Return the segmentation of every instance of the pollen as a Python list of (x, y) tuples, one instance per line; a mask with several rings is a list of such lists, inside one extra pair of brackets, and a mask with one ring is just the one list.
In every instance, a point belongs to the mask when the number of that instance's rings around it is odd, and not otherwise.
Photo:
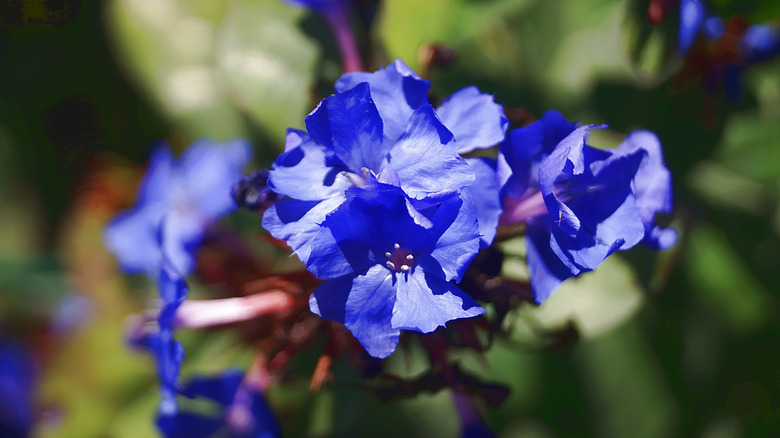
[(390, 270), (396, 272), (407, 272), (411, 270), (415, 262), (415, 257), (410, 251), (402, 247), (399, 243), (394, 243), (392, 251), (388, 251), (384, 253), (385, 257), (389, 260), (385, 261), (385, 266)]

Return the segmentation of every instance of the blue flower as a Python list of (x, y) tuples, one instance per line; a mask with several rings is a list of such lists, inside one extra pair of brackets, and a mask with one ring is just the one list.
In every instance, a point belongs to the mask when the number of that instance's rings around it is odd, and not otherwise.
[(353, 186), (364, 187), (369, 176), (398, 185), (407, 194), (418, 202), (435, 202), (457, 195), (460, 190), (474, 182), (475, 175), (468, 163), (451, 147), (452, 135), (437, 119), (431, 106), (426, 104), (412, 111), (404, 132), (395, 139), (385, 137), (384, 125), (371, 96), (368, 83), (361, 83), (353, 88), (326, 98), (306, 119), (309, 135), (299, 131), (289, 131), (287, 150), (276, 160), (267, 182), (274, 192), (287, 197), (269, 208), (263, 216), (263, 225), (272, 235), (287, 242), (307, 266), (313, 238), (325, 217), (346, 200), (345, 191)]
[(294, 5), (308, 8), (316, 10), (321, 12), (333, 8), (337, 7), (345, 2), (347, 0), (282, 0), (285, 2)]
[(534, 124), (512, 131), (500, 149), (498, 171), (504, 209), (503, 224), (526, 223), (526, 252), (536, 303), (542, 303), (564, 279), (595, 268), (614, 251), (628, 249), (643, 240), (655, 247), (665, 248), (673, 244), (677, 237), (673, 230), (663, 230), (654, 224), (655, 213), (671, 211), (671, 178), (662, 161), (660, 144), (655, 136), (648, 132), (633, 132), (617, 150), (600, 150), (585, 144), (591, 126), (578, 127), (551, 110)]
[(398, 59), (392, 65), (373, 73), (346, 73), (336, 84), (336, 94), (325, 99), (306, 119), (307, 132), (289, 130), (285, 151), (275, 162), (267, 183), (275, 193), (287, 198), (268, 209), (263, 217), (263, 225), (273, 236), (286, 241), (307, 266), (313, 238), (326, 216), (345, 201), (345, 190), (353, 186), (364, 187), (368, 176), (373, 174), (380, 182), (398, 185), (417, 205), (433, 205), (453, 196), (472, 196), (479, 218), (483, 245), (488, 245), (494, 236), (500, 209), (495, 181), (495, 164), (485, 160), (464, 160), (458, 154), (494, 145), (502, 140), (508, 123), (501, 107), (493, 102), (492, 96), (481, 94), (475, 87), (468, 87), (454, 94), (435, 111), (426, 98), (430, 82), (421, 78)]
[[(104, 244), (118, 259), (123, 269), (129, 273), (144, 272), (155, 277), (159, 271), (164, 252), (178, 271), (186, 275), (194, 268), (193, 249), (198, 245), (204, 229), (211, 222), (236, 207), (230, 196), (230, 187), (241, 175), (241, 170), (251, 157), (251, 150), (244, 140), (234, 140), (221, 144), (208, 140), (201, 140), (192, 144), (178, 160), (174, 160), (171, 151), (165, 146), (156, 149), (151, 156), (148, 170), (140, 187), (137, 205), (132, 209), (121, 214), (107, 225), (104, 231)], [(161, 241), (160, 230), (165, 237)]]
[(449, 281), (459, 281), (468, 265), (479, 249), (480, 237), (475, 208), (457, 196), (421, 212), (415, 209), (403, 191), (395, 186), (381, 183), (369, 176), (366, 189), (354, 187), (347, 191), (347, 200), (326, 218), (312, 243), (318, 250), (312, 253), (310, 264), (320, 277), (329, 279), (316, 289), (309, 300), (312, 312), (324, 318), (343, 323), (372, 356), (384, 359), (396, 349), (401, 329), (428, 333), (454, 319), (477, 316), (485, 312), (475, 301)]
[(181, 364), (184, 358), (184, 348), (174, 337), (176, 311), (186, 299), (188, 292), (188, 285), (183, 277), (168, 259), (164, 258), (157, 280), (162, 305), (156, 318), (156, 327), (150, 331), (144, 331), (145, 327), (136, 327), (140, 333), (130, 333), (129, 341), (133, 346), (145, 349), (151, 353), (155, 359), (158, 378), (160, 382), (160, 391), (161, 399), (159, 410), (162, 415), (174, 415), (178, 410), (176, 395), (179, 391), (178, 380)]
[(242, 385), (243, 373), (239, 371), (227, 371), (219, 375), (193, 378), (182, 387), (182, 394), (192, 398), (203, 398), (214, 402), (216, 409), (210, 414), (178, 411), (174, 414), (157, 416), (157, 426), (166, 438), (205, 438), (215, 436), (237, 438), (274, 438), (281, 437), (280, 427), (263, 394), (258, 390), (252, 390), (246, 385)]
[[(394, 63), (373, 73), (359, 72), (345, 74), (335, 84), (336, 92), (343, 92), (363, 83), (370, 83), (371, 95), (383, 122), (385, 136), (391, 139), (397, 138), (404, 130), (413, 112), (421, 106), (430, 103), (427, 96), (430, 81), (421, 78), (398, 58)], [(470, 86), (456, 92), (439, 105), (435, 113), (448, 130), (453, 134), (455, 141), (453, 145), (459, 153), (466, 153), (478, 148), (485, 148), (494, 146), (503, 140), (508, 125), (508, 121), (501, 106), (495, 103), (491, 95), (480, 93), (476, 87)]]
[(694, 44), (695, 40), (703, 25), (705, 17), (705, 8), (701, 0), (681, 0), (680, 5), (680, 20), (678, 38), (678, 48), (680, 52), (684, 54), (688, 52)]
[(36, 362), (32, 352), (22, 345), (6, 340), (0, 340), (0, 436), (11, 438), (24, 438), (30, 436), (33, 428), (33, 417), (32, 413), (33, 399), (36, 381)]

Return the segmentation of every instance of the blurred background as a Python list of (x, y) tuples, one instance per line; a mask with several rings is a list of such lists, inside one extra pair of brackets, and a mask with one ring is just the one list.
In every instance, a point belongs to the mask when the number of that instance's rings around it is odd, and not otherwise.
[[(540, 309), (522, 307), (506, 329), (514, 337), (496, 341), (483, 358), (467, 352), (453, 355), (466, 370), (511, 391), (499, 406), (480, 406), (488, 426), (501, 437), (734, 437), (777, 436), (780, 430), (780, 329), (777, 304), (780, 270), (780, 57), (749, 66), (727, 57), (739, 74), (722, 74), (724, 43), (699, 41), (685, 56), (677, 51), (678, 5), (668, 0), (663, 17), (648, 15), (650, 0), (354, 0), (352, 18), (369, 71), (399, 58), (432, 80), (433, 101), (471, 84), (493, 95), (519, 125), (553, 108), (582, 123), (607, 123), (610, 129), (592, 135), (594, 146), (615, 147), (630, 130), (647, 129), (659, 134), (675, 185), (675, 213), (668, 219), (681, 235), (676, 247), (660, 254), (640, 247), (612, 258), (595, 273), (570, 282)], [(254, 168), (268, 167), (282, 148), (286, 127), (303, 128), (303, 120), (342, 73), (337, 50), (321, 15), (274, 0), (5, 0), (0, 5), (0, 389), (0, 419), (13, 410), (33, 425), (33, 437), (152, 437), (158, 396), (154, 365), (148, 356), (128, 349), (123, 338), (125, 317), (144, 310), (157, 294), (149, 281), (123, 275), (101, 242), (102, 227), (118, 212), (132, 205), (150, 150), (164, 140), (179, 152), (195, 139), (248, 137), (255, 147)], [(286, 378), (272, 387), (268, 396), (287, 436), (458, 436), (457, 414), (449, 391), (421, 392), (417, 397), (386, 400), (359, 386), (347, 363), (334, 364), (335, 382), (314, 394), (307, 389), (318, 351), (310, 351), (291, 363)], [(188, 350), (182, 376), (248, 365), (253, 353), (229, 331), (179, 333)], [(707, 11), (738, 27), (758, 23), (780, 26), (780, 1), (708, 0)], [(392, 355), (387, 366), (400, 376), (416, 376), (427, 369), (422, 356), (411, 351)], [(258, 217), (241, 211), (225, 221), (252, 242), (262, 233)], [(504, 275), (523, 278), (520, 244), (507, 241)], [(560, 336), (553, 346), (530, 342), (529, 321)], [(206, 288), (193, 284), (193, 296), (209, 296)], [(279, 250), (280, 264), (296, 263)]]

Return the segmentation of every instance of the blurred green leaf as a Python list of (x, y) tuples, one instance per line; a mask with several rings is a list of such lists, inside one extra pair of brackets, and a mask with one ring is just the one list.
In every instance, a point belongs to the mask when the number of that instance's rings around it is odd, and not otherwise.
[(150, 0), (142, 1), (114, 0), (109, 9), (108, 18), (118, 55), (128, 74), (162, 111), (185, 129), (189, 139), (207, 137), (222, 140), (248, 134), (242, 110), (281, 145), (288, 126), (301, 127), (303, 118), (310, 109), (308, 89), (313, 81), (312, 74), (317, 54), (312, 43), (302, 36), (295, 23), (303, 11), (275, 0), (205, 1), (189, 2), (178, 0)]
[(580, 380), (586, 390), (589, 410), (596, 424), (595, 436), (606, 437), (626, 437), (647, 438), (673, 436), (676, 426), (677, 410), (666, 382), (637, 324), (633, 322), (623, 326), (620, 330), (614, 330), (604, 336), (581, 343), (575, 348), (575, 357), (580, 373)]
[(641, 307), (644, 297), (641, 287), (637, 284), (632, 268), (618, 256), (612, 255), (595, 270), (567, 280), (540, 306), (526, 305), (519, 308), (515, 320), (509, 320), (508, 324), (526, 333), (529, 324), (548, 330), (563, 329), (570, 321), (575, 323), (583, 337), (588, 338), (596, 337), (624, 323)]
[(303, 128), (303, 117), (312, 109), (309, 90), (314, 80), (313, 73), (317, 57), (315, 44), (302, 36), (295, 24), (302, 11), (277, 0), (269, 1), (240, 0), (232, 2), (227, 16), (221, 28), (217, 52), (219, 70), (226, 80), (228, 94), (264, 128), (271, 137), (281, 141), (284, 137), (287, 127)]
[(702, 224), (691, 230), (688, 245), (684, 253), (685, 263), (692, 287), (698, 299), (718, 317), (729, 329), (740, 333), (753, 331), (762, 326), (770, 316), (773, 300), (764, 288), (752, 274), (750, 269), (719, 231), (710, 224)]

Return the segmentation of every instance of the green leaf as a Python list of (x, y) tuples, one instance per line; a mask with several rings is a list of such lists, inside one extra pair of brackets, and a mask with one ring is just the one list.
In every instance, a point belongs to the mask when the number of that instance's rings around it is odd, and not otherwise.
[(707, 223), (692, 229), (685, 255), (685, 264), (695, 296), (704, 306), (712, 311), (725, 326), (738, 333), (754, 331), (763, 325), (768, 319), (773, 308), (772, 298), (760, 282), (755, 278), (750, 269), (731, 246), (719, 230)]
[(314, 43), (301, 35), (295, 24), (302, 10), (290, 7), (277, 0), (269, 1), (257, 1), (244, 0), (233, 2), (220, 32), (217, 57), (219, 70), (226, 81), (227, 91), (237, 104), (265, 129), (271, 137), (282, 141), (287, 127), (303, 128), (303, 119), (312, 108), (309, 100), (310, 90), (314, 80), (313, 73), (318, 55)]

